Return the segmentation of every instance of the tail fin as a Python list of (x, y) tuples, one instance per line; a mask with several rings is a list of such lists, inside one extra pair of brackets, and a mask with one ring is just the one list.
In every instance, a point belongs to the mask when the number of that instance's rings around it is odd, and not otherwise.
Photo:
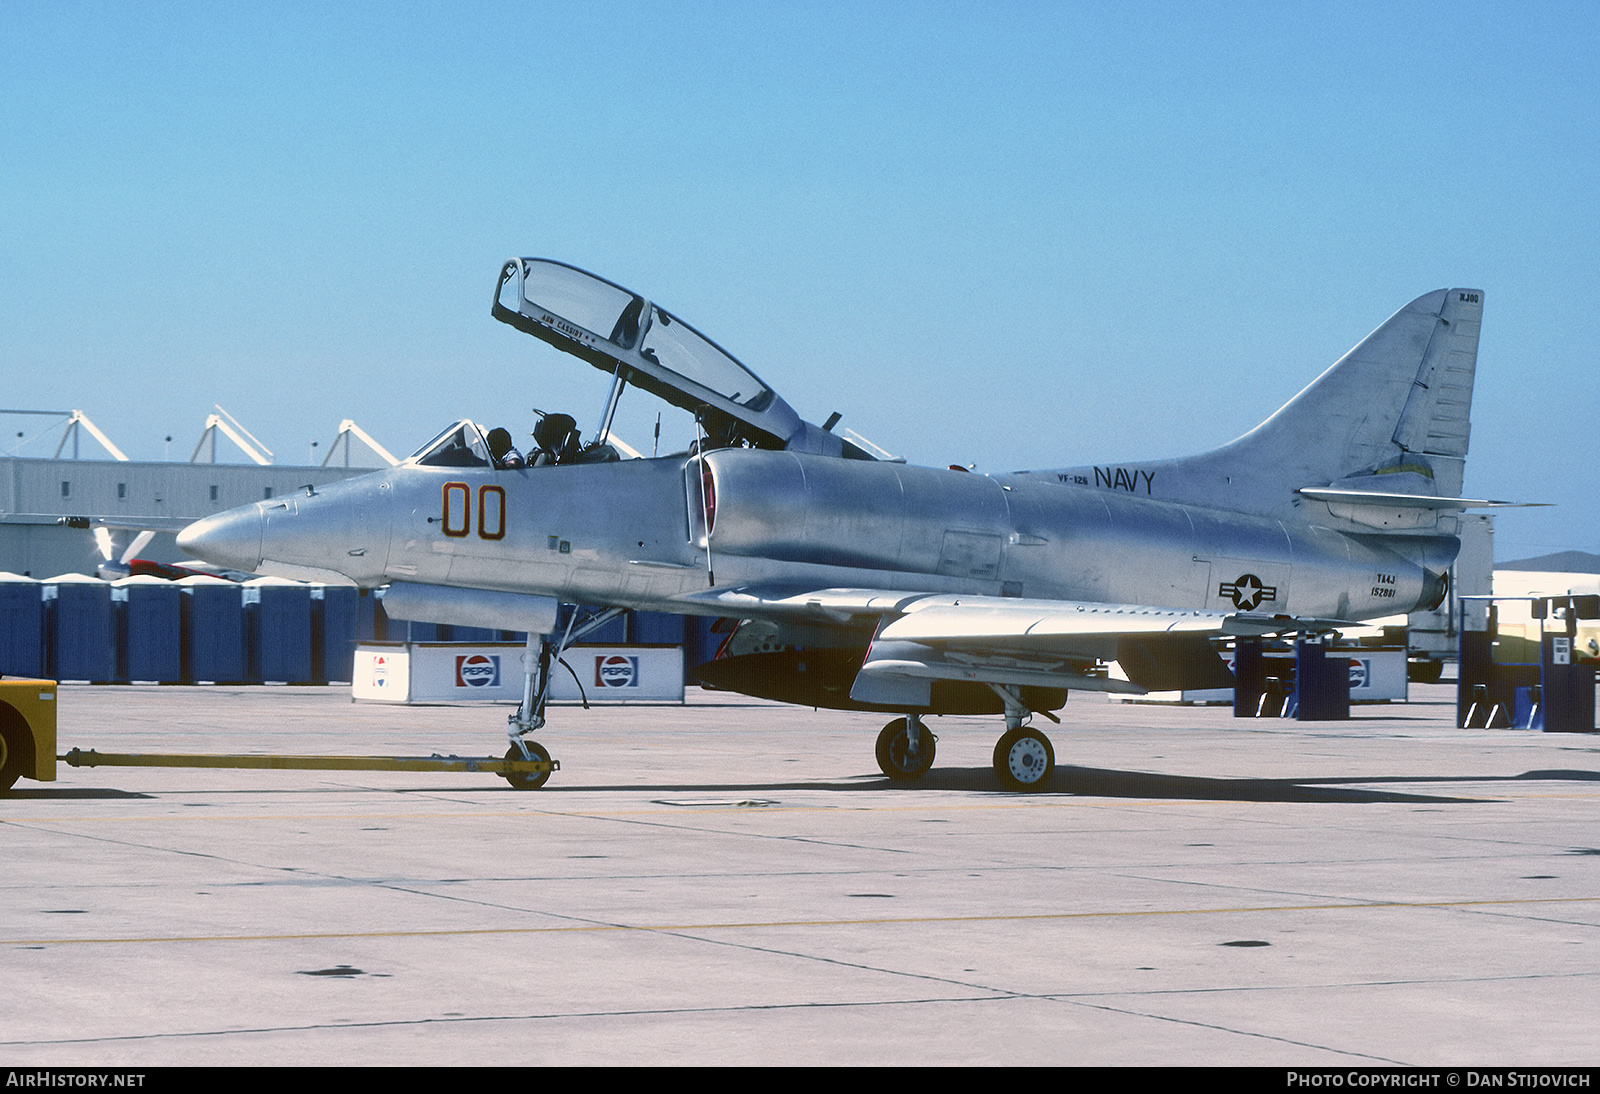
[[(1302, 488), (1330, 487), (1329, 493), (1370, 492), (1396, 496), (1459, 498), (1470, 433), (1470, 412), (1483, 300), (1481, 290), (1444, 289), (1421, 296), (1400, 310), (1263, 423), (1227, 446), (1192, 457), (1103, 468), (1077, 468), (1054, 473), (1066, 480), (1165, 499), (1269, 515), (1282, 515), (1302, 506), (1326, 504), (1296, 494)], [(1415, 527), (1434, 524), (1420, 515)]]

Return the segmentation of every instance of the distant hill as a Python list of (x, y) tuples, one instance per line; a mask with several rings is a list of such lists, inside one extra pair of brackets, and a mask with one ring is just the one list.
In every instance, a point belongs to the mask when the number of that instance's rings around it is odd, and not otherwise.
[(1569, 550), (1523, 560), (1495, 563), (1495, 569), (1501, 570), (1557, 572), (1594, 574), (1600, 572), (1600, 555), (1574, 550)]

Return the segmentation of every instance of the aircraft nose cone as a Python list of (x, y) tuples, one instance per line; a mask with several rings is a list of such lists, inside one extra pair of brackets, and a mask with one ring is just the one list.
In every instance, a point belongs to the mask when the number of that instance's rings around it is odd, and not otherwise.
[(220, 566), (247, 572), (257, 571), (262, 559), (263, 516), (259, 506), (252, 505), (235, 509), (199, 520), (185, 528), (177, 537), (177, 546), (191, 557)]

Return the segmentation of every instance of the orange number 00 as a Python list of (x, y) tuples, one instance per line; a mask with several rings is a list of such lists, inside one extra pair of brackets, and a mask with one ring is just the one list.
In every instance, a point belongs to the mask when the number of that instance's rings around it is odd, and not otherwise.
[(504, 537), (506, 529), (506, 501), (504, 488), (498, 485), (487, 485), (480, 487), (478, 505), (478, 536), (486, 540), (499, 540)]
[[(446, 482), (442, 488), (442, 528), (444, 535), (455, 538), (465, 538), (470, 534), (472, 521), (472, 491), (468, 484), (461, 482)], [(506, 533), (506, 498), (504, 488), (498, 485), (484, 485), (478, 491), (478, 537), (487, 540), (501, 540)]]

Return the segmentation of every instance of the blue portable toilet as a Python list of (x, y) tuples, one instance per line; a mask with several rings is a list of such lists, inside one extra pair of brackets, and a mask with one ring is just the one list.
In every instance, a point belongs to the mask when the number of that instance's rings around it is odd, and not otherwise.
[(0, 572), (0, 675), (24, 676), (37, 678), (45, 676), (45, 619), (42, 584), (34, 579), (8, 572)]
[(1234, 717), (1255, 718), (1262, 707), (1262, 699), (1266, 692), (1267, 675), (1261, 638), (1237, 638), (1234, 645), (1233, 671), (1235, 679), (1234, 696)]
[(308, 683), (312, 681), (312, 656), (311, 589), (308, 585), (281, 578), (264, 577), (245, 582), (243, 596), (246, 614), (252, 677), (263, 682)]
[(632, 642), (637, 644), (681, 646), (685, 644), (685, 618), (676, 614), (642, 611), (632, 612)]
[(381, 633), (375, 635), (376, 640), (415, 643), (444, 641), (440, 634), (441, 625), (430, 622), (406, 620), (397, 616), (389, 615), (383, 605), (381, 595), (376, 597), (377, 603), (375, 610), (376, 619), (382, 623)]
[(587, 645), (621, 645), (627, 642), (627, 631), (628, 615), (625, 614), (611, 620), (594, 631), (583, 637), (581, 641)]
[[(418, 643), (427, 642), (438, 642), (447, 640), (445, 635), (441, 633), (448, 626), (431, 622), (391, 620), (391, 623), (399, 623), (399, 637), (408, 642)], [(391, 636), (395, 633), (391, 626)]]
[(44, 596), (48, 635), (54, 654), (48, 674), (58, 680), (88, 681), (98, 683), (113, 682), (117, 679), (116, 638), (110, 585), (100, 579), (77, 574), (67, 574), (44, 580)]
[(245, 682), (248, 678), (246, 634), (241, 585), (203, 574), (177, 581), (181, 596), (182, 646), (182, 678), (187, 682)]
[(726, 633), (717, 632), (712, 629), (718, 622), (717, 618), (706, 616), (686, 616), (685, 621), (685, 650), (684, 663), (687, 670), (712, 660), (727, 637)]
[(362, 603), (361, 592), (355, 586), (318, 585), (311, 587), (313, 657), (316, 681), (323, 684), (332, 681), (347, 682), (353, 679), (354, 648), (358, 637), (358, 628)]
[(1296, 642), (1295, 683), (1297, 704), (1296, 717), (1300, 721), (1349, 719), (1350, 706), (1350, 676), (1349, 659), (1321, 642), (1301, 640)]
[(112, 599), (117, 614), (120, 678), (129, 681), (172, 683), (182, 681), (181, 592), (172, 582), (151, 576), (139, 575), (112, 582)]
[(357, 589), (357, 615), (358, 639), (364, 641), (384, 641), (387, 635), (387, 620), (381, 605), (381, 599), (376, 590), (366, 589)]

